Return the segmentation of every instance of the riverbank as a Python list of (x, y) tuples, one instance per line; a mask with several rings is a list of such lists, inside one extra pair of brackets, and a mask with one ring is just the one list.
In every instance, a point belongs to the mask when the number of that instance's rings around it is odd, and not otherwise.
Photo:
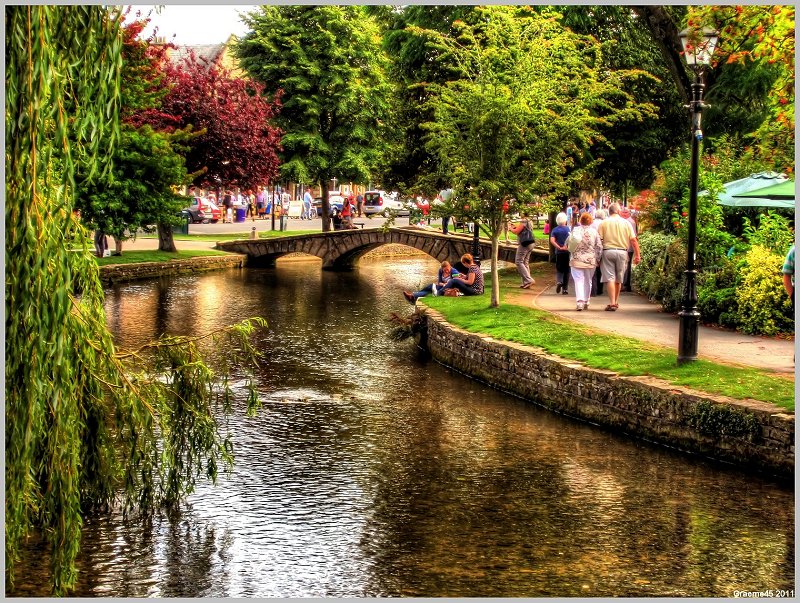
[(423, 306), (417, 312), (420, 322), (417, 342), (439, 362), (482, 382), (545, 407), (553, 411), (635, 437), (784, 478), (792, 478), (794, 469), (794, 413), (774, 405), (751, 399), (739, 400), (673, 384), (650, 376), (629, 376), (548, 354), (545, 350), (511, 341), (498, 340), (483, 333), (471, 333), (448, 322), (444, 314)]

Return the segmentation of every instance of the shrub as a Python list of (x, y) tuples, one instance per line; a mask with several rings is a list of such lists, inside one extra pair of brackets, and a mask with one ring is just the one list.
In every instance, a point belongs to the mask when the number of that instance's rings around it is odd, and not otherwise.
[(736, 328), (738, 317), (738, 307), (736, 297), (738, 272), (734, 261), (726, 259), (717, 270), (703, 272), (699, 273), (697, 278), (698, 296), (698, 308), (703, 322), (713, 323), (732, 328)]
[(761, 214), (757, 227), (753, 227), (749, 218), (743, 217), (744, 226), (743, 231), (743, 236), (750, 245), (759, 245), (785, 257), (794, 241), (794, 234), (787, 219), (783, 216), (768, 210), (767, 214)]
[(652, 300), (659, 301), (665, 311), (673, 311), (679, 308), (682, 300), (686, 252), (685, 248), (679, 239), (674, 235), (648, 231), (641, 234), (639, 240), (642, 262), (633, 268), (633, 283), (636, 290), (646, 295)]
[(772, 335), (781, 332), (794, 332), (794, 325), (791, 304), (783, 288), (781, 270), (784, 258), (760, 245), (754, 245), (747, 253), (739, 266), (740, 276), (740, 283), (736, 291), (736, 297), (738, 308), (738, 326), (744, 333)]

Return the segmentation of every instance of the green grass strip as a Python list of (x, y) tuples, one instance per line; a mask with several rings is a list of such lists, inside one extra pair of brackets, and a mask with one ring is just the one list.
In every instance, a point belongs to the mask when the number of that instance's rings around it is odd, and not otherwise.
[[(469, 332), (485, 334), (499, 340), (511, 341), (541, 348), (564, 359), (579, 361), (590, 367), (610, 370), (626, 376), (652, 376), (673, 384), (685, 386), (707, 393), (724, 395), (736, 399), (757, 399), (794, 411), (794, 381), (773, 373), (752, 368), (732, 367), (701, 359), (678, 367), (675, 351), (666, 347), (612, 334), (567, 321), (547, 312), (502, 301), (499, 308), (489, 308), (489, 290), (484, 296), (451, 298), (443, 297), (425, 297), (425, 304), (442, 313), (448, 322)], [(501, 301), (517, 281), (506, 273), (501, 280)]]
[(176, 253), (172, 253), (154, 250), (147, 250), (143, 251), (123, 251), (123, 255), (100, 258), (96, 258), (99, 266), (118, 264), (127, 264), (149, 262), (164, 262), (188, 259), (194, 257), (229, 255), (224, 252), (209, 250), (180, 250)]

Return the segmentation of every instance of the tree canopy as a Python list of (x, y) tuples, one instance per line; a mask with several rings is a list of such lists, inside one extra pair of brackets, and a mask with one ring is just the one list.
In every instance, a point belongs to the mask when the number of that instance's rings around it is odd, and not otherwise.
[(167, 62), (163, 67), (166, 92), (160, 109), (144, 113), (142, 120), (164, 130), (191, 127), (203, 133), (189, 143), (186, 155), (187, 168), (193, 175), (194, 182), (210, 188), (236, 186), (246, 189), (255, 189), (275, 180), (278, 174), (279, 155), (281, 131), (272, 123), (280, 109), (280, 102), (277, 95), (264, 95), (264, 86), (250, 79), (236, 76), (222, 66), (190, 54), (178, 63)]
[[(595, 166), (589, 151), (605, 143), (601, 128), (617, 123), (634, 122), (656, 113), (651, 103), (639, 103), (626, 91), (625, 82), (648, 75), (636, 70), (609, 70), (602, 60), (602, 45), (593, 38), (573, 33), (561, 25), (556, 13), (511, 7), (478, 7), (473, 22), (455, 21), (452, 36), (431, 30), (420, 32), (432, 37), (443, 58), (458, 66), (460, 78), (430, 86), (433, 121), (426, 123), (428, 148), (435, 153), (441, 169), (451, 180), (459, 204), (467, 202), (471, 212), (487, 225), (495, 245), (504, 220), (503, 203), (513, 199), (526, 202), (536, 196), (555, 198), (570, 193)], [(493, 282), (493, 306), (498, 303), (494, 290)]]
[(323, 229), (329, 229), (328, 183), (335, 176), (341, 181), (368, 182), (374, 176), (385, 146), (383, 139), (389, 90), (386, 75), (387, 58), (381, 48), (380, 31), (376, 22), (359, 6), (326, 6), (263, 6), (245, 16), (244, 20), (252, 30), (236, 44), (236, 53), (244, 70), (273, 93), (282, 92), (282, 109), (275, 122), (283, 129), (281, 176), (302, 183), (317, 183), (323, 191)]

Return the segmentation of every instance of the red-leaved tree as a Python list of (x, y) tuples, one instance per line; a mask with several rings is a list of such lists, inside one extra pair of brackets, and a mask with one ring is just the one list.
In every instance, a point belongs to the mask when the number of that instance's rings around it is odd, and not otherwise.
[(237, 186), (247, 189), (263, 186), (276, 179), (278, 172), (281, 131), (269, 122), (280, 111), (280, 92), (272, 100), (263, 95), (263, 85), (249, 79), (236, 77), (227, 69), (191, 54), (177, 64), (167, 62), (164, 66), (164, 83), (168, 90), (159, 110), (143, 114), (141, 118), (159, 129), (182, 128), (190, 125), (206, 132), (192, 141), (185, 159), (189, 173), (196, 173), (195, 183), (210, 188)]

